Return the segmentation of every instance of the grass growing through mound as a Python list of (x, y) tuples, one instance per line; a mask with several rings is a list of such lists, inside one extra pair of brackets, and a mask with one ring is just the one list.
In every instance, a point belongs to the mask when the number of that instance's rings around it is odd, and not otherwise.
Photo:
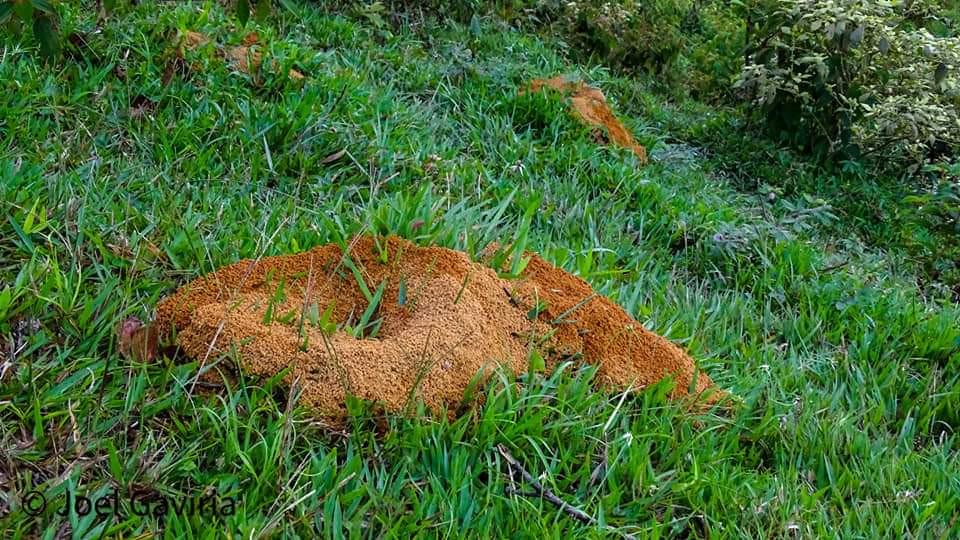
[[(636, 80), (616, 77), (600, 67), (569, 65), (550, 44), (490, 20), (466, 29), (448, 24), (390, 31), (304, 3), (256, 28), (267, 60), (262, 74), (240, 74), (210, 50), (191, 51), (181, 63), (170, 54), (175, 31), (196, 30), (235, 44), (246, 35), (212, 3), (135, 6), (94, 33), (91, 10), (67, 4), (64, 30), (87, 33), (88, 47), (59, 67), (42, 66), (18, 39), (7, 41), (0, 55), (0, 184), (5, 216), (0, 222), (0, 528), (8, 537), (130, 535), (161, 530), (169, 537), (373, 536), (634, 535), (641, 537), (949, 537), (957, 533), (960, 496), (957, 428), (960, 424), (960, 311), (946, 300), (918, 288), (915, 267), (897, 250), (866, 247), (816, 194), (769, 198), (747, 191), (723, 174), (733, 165), (704, 158), (677, 125), (704, 112), (667, 103)], [(664, 384), (629, 395), (594, 390), (591, 370), (569, 365), (555, 373), (514, 380), (502, 374), (475, 390), (486, 404), (454, 422), (419, 412), (410, 418), (382, 417), (368, 404), (352, 403), (353, 423), (343, 431), (324, 425), (296, 406), (297, 388), (241, 378), (215, 394), (193, 386), (200, 365), (126, 362), (116, 353), (115, 325), (129, 315), (148, 319), (158, 299), (189, 279), (244, 257), (296, 252), (346, 238), (361, 229), (477, 252), (491, 242), (524, 246), (586, 279), (655, 331), (683, 344), (720, 385), (742, 397), (743, 407), (727, 414), (693, 412), (667, 399)], [(531, 78), (576, 71), (603, 88), (655, 159), (641, 169), (628, 151), (599, 147), (549, 99), (516, 99), (516, 88)], [(55, 499), (67, 491), (94, 497), (114, 490), (181, 500), (212, 490), (237, 502), (233, 515), (221, 520), (169, 511), (162, 516), (57, 516)], [(538, 498), (516, 494), (496, 445), (502, 444), (547, 487), (598, 520), (601, 526), (585, 525)], [(31, 517), (23, 497), (36, 488), (52, 503)], [(301, 82), (285, 75), (294, 66), (308, 76)]]

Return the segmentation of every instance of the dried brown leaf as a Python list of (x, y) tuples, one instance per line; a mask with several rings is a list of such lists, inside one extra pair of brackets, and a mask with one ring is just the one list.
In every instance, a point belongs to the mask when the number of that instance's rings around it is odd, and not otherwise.
[(325, 157), (321, 160), (321, 164), (326, 164), (331, 163), (338, 160), (343, 157), (346, 153), (346, 149), (344, 148)]
[(128, 359), (149, 362), (158, 357), (158, 335), (154, 326), (144, 325), (138, 318), (132, 317), (120, 323), (117, 328), (119, 353)]

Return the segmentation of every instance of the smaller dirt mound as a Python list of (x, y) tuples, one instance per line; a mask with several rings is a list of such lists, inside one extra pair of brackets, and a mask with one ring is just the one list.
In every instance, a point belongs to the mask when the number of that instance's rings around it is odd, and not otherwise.
[(560, 92), (571, 100), (571, 106), (576, 116), (587, 125), (604, 129), (606, 134), (595, 132), (599, 139), (608, 138), (610, 142), (633, 151), (642, 165), (648, 162), (646, 149), (641, 145), (637, 143), (630, 131), (624, 126), (609, 107), (601, 90), (590, 86), (580, 81), (571, 81), (562, 76), (558, 76), (547, 79), (534, 79), (530, 85), (530, 91), (537, 92), (541, 91), (546, 87)]
[(304, 253), (237, 262), (189, 283), (159, 304), (155, 328), (160, 336), (169, 337), (176, 328), (176, 343), (192, 358), (208, 360), (235, 347), (239, 351), (241, 369), (254, 376), (270, 377), (290, 367), (285, 382), (300, 379), (303, 401), (327, 417), (342, 417), (347, 392), (364, 399), (383, 403), (390, 411), (400, 411), (414, 399), (422, 399), (431, 409), (456, 408), (476, 373), (487, 374), (501, 364), (518, 374), (527, 371), (532, 350), (541, 354), (548, 369), (565, 360), (581, 360), (598, 365), (600, 381), (622, 388), (632, 384), (635, 389), (673, 375), (676, 381), (673, 397), (686, 395), (695, 375), (697, 395), (713, 386), (711, 381), (678, 346), (650, 332), (611, 301), (595, 293), (587, 283), (532, 254), (521, 280), (507, 280), (458, 251), (435, 247), (420, 247), (396, 237), (377, 238), (356, 237), (346, 256), (336, 244), (321, 246)]

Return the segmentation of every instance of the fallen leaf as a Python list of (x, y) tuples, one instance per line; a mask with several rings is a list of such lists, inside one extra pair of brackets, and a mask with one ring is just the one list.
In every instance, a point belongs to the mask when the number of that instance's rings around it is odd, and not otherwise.
[(331, 163), (338, 160), (344, 156), (347, 150), (344, 148), (327, 156), (321, 160), (321, 164), (326, 164)]
[(159, 258), (164, 255), (163, 251), (159, 248), (152, 242), (148, 239), (144, 238), (145, 245), (148, 251), (156, 257)]
[(256, 31), (252, 31), (246, 35), (242, 41), (243, 46), (250, 46), (255, 44), (259, 42), (259, 36)]
[(158, 335), (156, 330), (153, 326), (145, 325), (137, 318), (131, 317), (119, 324), (117, 328), (118, 340), (118, 350), (126, 359), (147, 362), (154, 360), (158, 355)]
[(194, 50), (209, 43), (209, 39), (204, 35), (200, 33), (192, 31), (187, 31), (184, 35), (184, 39), (183, 43), (191, 50)]
[(262, 62), (262, 53), (244, 46), (227, 47), (224, 51), (225, 58), (233, 62), (237, 69), (243, 73), (250, 74), (259, 69)]
[(154, 108), (156, 104), (152, 100), (141, 94), (137, 94), (131, 102), (129, 113), (131, 119), (141, 119), (146, 113)]
[(127, 259), (131, 257), (132, 253), (130, 249), (129, 241), (124, 236), (118, 236), (114, 242), (107, 244), (107, 246), (115, 257)]
[[(252, 47), (260, 42), (259, 34), (255, 31), (249, 33), (242, 39), (242, 45), (225, 47), (215, 46), (217, 55), (231, 62), (238, 71), (247, 74), (252, 74), (261, 68), (263, 60), (263, 54)], [(183, 48), (193, 51), (212, 42), (207, 36), (198, 32), (186, 31), (181, 39), (181, 57)], [(301, 80), (305, 78), (304, 74), (295, 69), (289, 69), (288, 77), (295, 80)], [(168, 74), (165, 72), (164, 79), (169, 82)]]
[(179, 71), (178, 64), (182, 64), (182, 58), (177, 57), (166, 63), (164, 71), (161, 81), (163, 87), (167, 87), (172, 80), (175, 73)]

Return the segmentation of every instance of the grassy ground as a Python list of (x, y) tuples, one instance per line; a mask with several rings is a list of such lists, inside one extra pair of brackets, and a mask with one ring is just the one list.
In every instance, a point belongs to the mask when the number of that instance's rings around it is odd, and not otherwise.
[[(640, 81), (615, 76), (600, 67), (570, 65), (551, 44), (488, 20), (468, 27), (442, 25), (386, 31), (372, 18), (329, 15), (310, 4), (274, 16), (258, 30), (269, 61), (257, 77), (235, 72), (208, 46), (169, 70), (176, 31), (200, 30), (222, 44), (237, 44), (247, 34), (211, 4), (145, 4), (93, 31), (92, 13), (68, 5), (63, 28), (86, 33), (89, 42), (59, 67), (43, 66), (19, 40), (9, 40), (0, 52), (0, 189), (5, 219), (0, 220), (0, 526), (6, 537), (125, 536), (162, 531), (167, 537), (274, 536), (543, 536), (944, 538), (958, 535), (960, 511), (960, 309), (917, 285), (917, 267), (899, 251), (861, 243), (846, 211), (801, 190), (748, 190), (732, 175), (737, 163), (692, 144), (691, 127), (716, 121), (705, 108), (665, 100)], [(485, 406), (453, 422), (423, 414), (410, 418), (382, 417), (361, 403), (346, 430), (314, 421), (278, 381), (242, 381), (219, 392), (187, 392), (199, 366), (128, 362), (116, 353), (115, 325), (129, 315), (148, 319), (158, 299), (187, 280), (240, 258), (299, 251), (362, 230), (390, 233), (476, 252), (489, 242), (527, 235), (528, 248), (588, 280), (654, 330), (684, 345), (719, 384), (744, 400), (739, 410), (694, 412), (666, 400), (662, 386), (626, 396), (592, 389), (591, 370), (572, 366), (546, 377), (491, 380)], [(639, 169), (630, 153), (597, 146), (565, 116), (556, 99), (516, 97), (516, 88), (529, 78), (574, 72), (601, 86), (654, 156), (652, 165)], [(105, 517), (56, 514), (67, 491), (94, 499), (112, 491), (183, 501), (215, 489), (221, 505), (236, 503), (223, 519), (149, 506), (163, 517), (134, 515), (146, 502)], [(586, 526), (541, 499), (511, 492), (500, 443), (545, 485), (601, 522)], [(46, 497), (47, 509), (36, 515), (32, 489)], [(285, 76), (291, 66), (308, 75), (302, 82)]]

